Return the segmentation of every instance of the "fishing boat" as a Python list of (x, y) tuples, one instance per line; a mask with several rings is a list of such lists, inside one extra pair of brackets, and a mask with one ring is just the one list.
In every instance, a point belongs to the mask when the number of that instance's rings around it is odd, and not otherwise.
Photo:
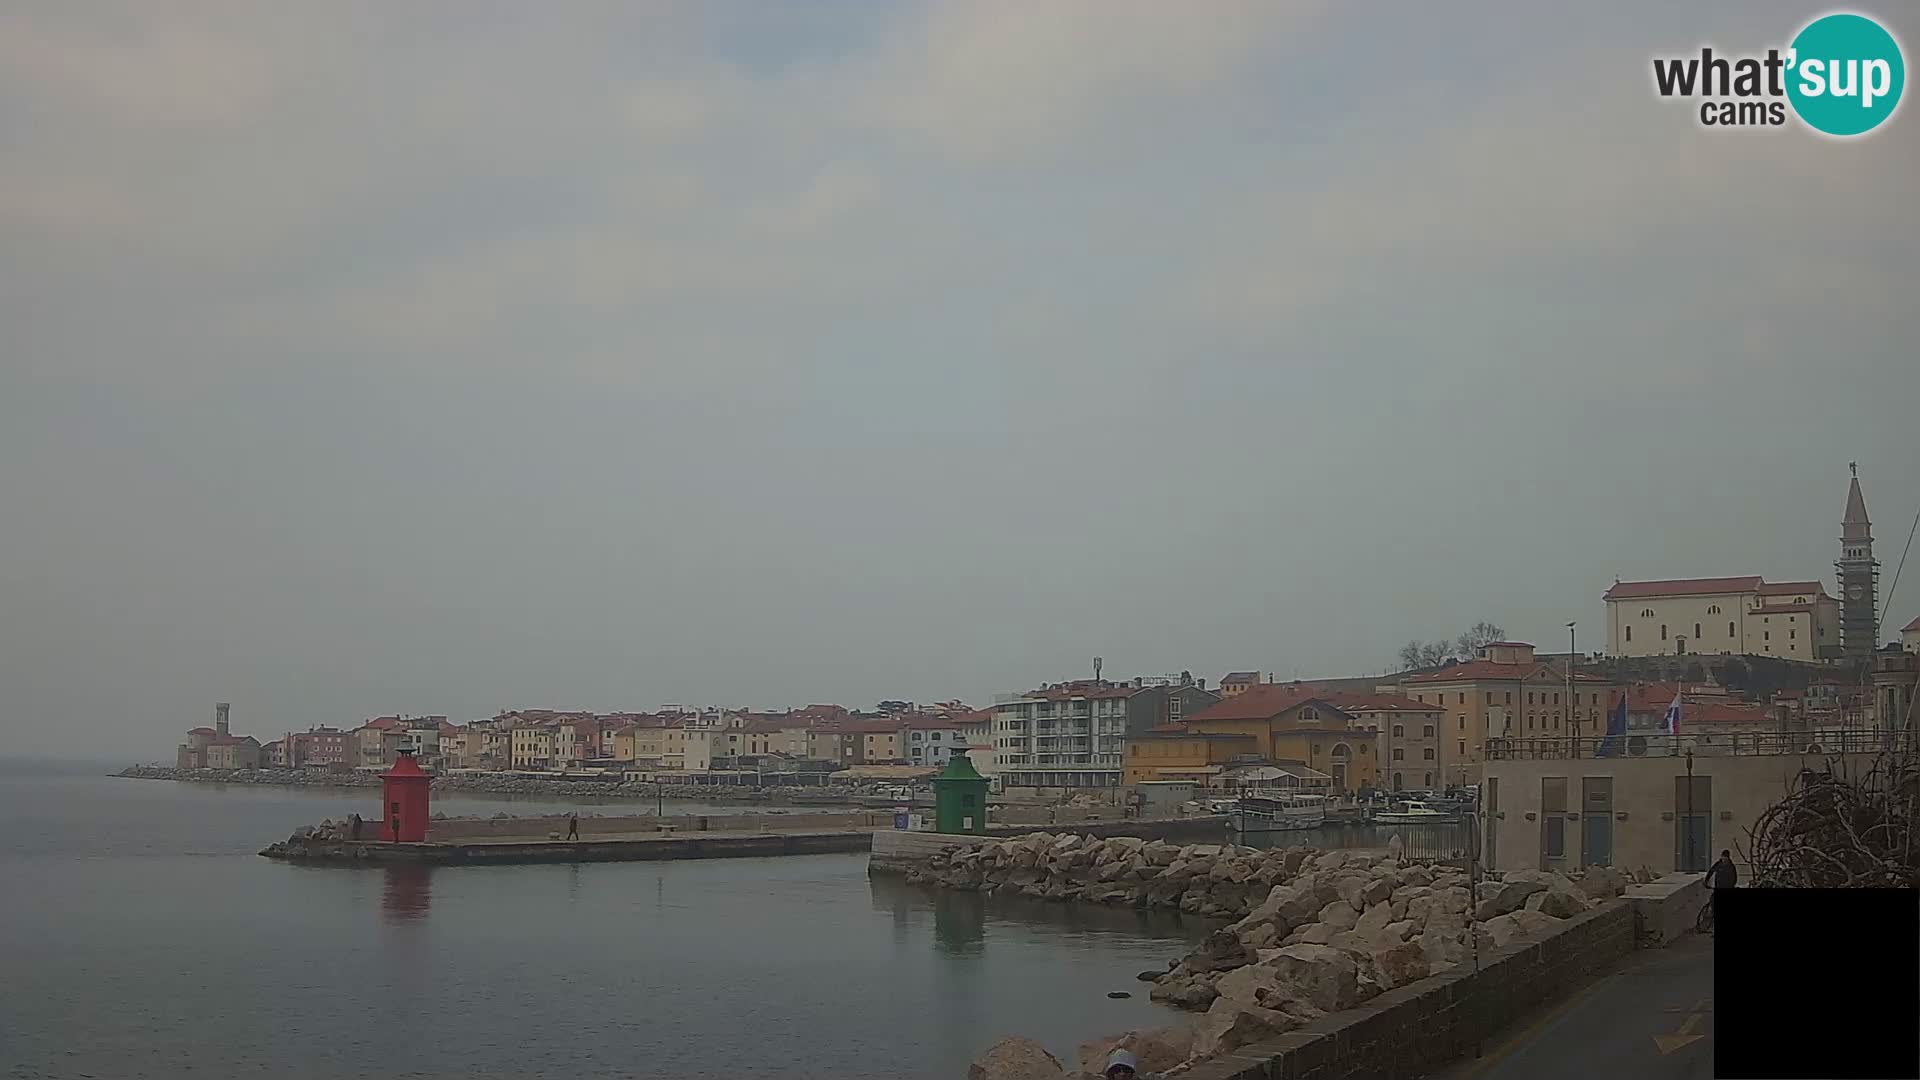
[(1324, 824), (1327, 812), (1326, 797), (1318, 795), (1243, 796), (1236, 805), (1231, 818), (1233, 831), (1241, 833), (1297, 831), (1318, 828)]
[(1457, 820), (1462, 814), (1462, 810), (1452, 807), (1446, 807), (1418, 800), (1395, 805), (1392, 809), (1375, 812), (1372, 819), (1375, 823), (1388, 824), (1428, 823)]

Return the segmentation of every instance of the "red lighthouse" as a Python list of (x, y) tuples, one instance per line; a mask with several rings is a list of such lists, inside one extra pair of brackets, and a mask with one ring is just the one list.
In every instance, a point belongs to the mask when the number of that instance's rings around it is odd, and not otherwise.
[(429, 787), (432, 777), (419, 767), (410, 749), (401, 749), (394, 766), (382, 776), (385, 817), (383, 832), (384, 838), (392, 842), (425, 842), (429, 819)]

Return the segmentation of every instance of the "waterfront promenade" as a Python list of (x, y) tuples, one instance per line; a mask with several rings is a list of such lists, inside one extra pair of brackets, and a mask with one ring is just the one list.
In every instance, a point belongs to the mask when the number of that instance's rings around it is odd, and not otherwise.
[(1571, 1080), (1614, 1080), (1629, 1076), (1645, 1080), (1703, 1080), (1713, 1075), (1713, 937), (1692, 935), (1666, 948), (1634, 952), (1563, 1002), (1525, 1021), (1483, 1048), (1481, 1056), (1432, 1075), (1432, 1080), (1530, 1080), (1539, 1076)]

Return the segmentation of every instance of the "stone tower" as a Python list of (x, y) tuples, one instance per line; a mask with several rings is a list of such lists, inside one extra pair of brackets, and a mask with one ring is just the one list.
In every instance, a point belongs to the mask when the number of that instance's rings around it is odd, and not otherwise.
[(221, 737), (226, 737), (230, 735), (229, 717), (230, 713), (230, 703), (220, 702), (216, 704), (216, 733)]
[(1846, 658), (1851, 661), (1865, 661), (1870, 659), (1877, 645), (1877, 591), (1878, 563), (1874, 556), (1870, 521), (1857, 475), (1857, 463), (1849, 463), (1852, 474), (1843, 521), (1841, 558), (1835, 564), (1840, 592), (1841, 622), (1841, 644)]

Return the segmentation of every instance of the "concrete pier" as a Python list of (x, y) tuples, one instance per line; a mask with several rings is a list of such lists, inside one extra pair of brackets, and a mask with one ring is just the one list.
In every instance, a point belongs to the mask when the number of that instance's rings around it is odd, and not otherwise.
[(392, 843), (379, 841), (307, 840), (279, 842), (259, 852), (265, 857), (294, 862), (325, 865), (408, 864), (447, 865), (493, 865), (637, 861), (754, 857), (860, 852), (870, 849), (873, 834), (869, 829), (825, 832), (691, 833), (662, 833), (569, 841), (513, 839), (484, 839), (467, 842)]

